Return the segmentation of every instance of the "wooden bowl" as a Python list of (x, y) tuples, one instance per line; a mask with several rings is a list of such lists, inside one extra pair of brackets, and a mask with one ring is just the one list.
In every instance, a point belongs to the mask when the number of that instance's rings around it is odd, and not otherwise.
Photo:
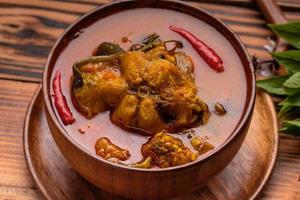
[[(227, 165), (237, 153), (247, 133), (253, 110), (255, 98), (255, 79), (254, 70), (250, 59), (245, 49), (240, 41), (232, 31), (220, 21), (207, 12), (201, 9), (192, 7), (186, 4), (177, 1), (157, 0), (151, 0), (147, 1), (117, 1), (100, 7), (83, 16), (67, 29), (63, 35), (58, 40), (52, 50), (47, 60), (43, 78), (43, 92), (47, 121), (52, 134), (57, 145), (64, 156), (75, 170), (86, 179), (95, 185), (104, 190), (124, 197), (136, 199), (161, 199), (194, 191), (206, 183), (211, 178), (227, 166)], [(226, 141), (214, 150), (194, 162), (175, 167), (162, 169), (138, 169), (112, 163), (98, 157), (77, 144), (66, 132), (56, 116), (51, 102), (50, 91), (50, 81), (53, 68), (57, 58), (67, 44), (76, 36), (77, 32), (98, 20), (112, 14), (125, 10), (144, 7), (159, 8), (174, 10), (185, 13), (201, 20), (212, 26), (220, 32), (231, 44), (240, 58), (245, 72), (247, 85), (246, 100), (242, 116), (234, 131)]]

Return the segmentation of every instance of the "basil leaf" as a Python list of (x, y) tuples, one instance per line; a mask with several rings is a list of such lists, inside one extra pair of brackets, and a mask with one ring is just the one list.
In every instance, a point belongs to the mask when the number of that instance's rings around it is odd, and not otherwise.
[(295, 107), (287, 105), (288, 110), (284, 113), (280, 115), (279, 116), (279, 112), (278, 114), (279, 120), (282, 122), (286, 120), (292, 120), (299, 117), (300, 115), (300, 107)]
[(300, 93), (297, 94), (292, 96), (289, 96), (283, 100), (283, 101), (279, 103), (279, 105), (283, 105), (288, 104), (294, 106), (300, 107)]
[(268, 79), (260, 80), (257, 81), (257, 87), (258, 87), (265, 90), (270, 93), (280, 95), (286, 95), (286, 94), (282, 86), (283, 86), (283, 84), (288, 78), (288, 76), (281, 76), (279, 77), (273, 77)]
[(283, 86), (290, 88), (300, 88), (300, 72), (298, 72), (294, 74), (290, 77), (289, 78), (289, 79), (284, 82)]
[(271, 28), (274, 33), (283, 38), (289, 43), (295, 47), (296, 48), (300, 49), (300, 22), (290, 22), (292, 23), (280, 24), (268, 24), (268, 27)]
[(284, 114), (290, 111), (296, 107), (300, 107), (300, 93), (297, 94), (292, 96), (289, 96), (283, 100), (283, 101), (278, 104), (278, 105), (282, 106), (278, 114), (279, 117), (283, 117)]
[(300, 88), (290, 88), (284, 87), (284, 90), (287, 96), (288, 95), (289, 96), (294, 95), (300, 92)]
[(283, 123), (283, 127), (279, 130), (282, 132), (288, 133), (289, 134), (296, 135), (300, 136), (300, 119), (295, 119), (297, 120), (292, 120), (284, 121)]
[(285, 114), (291, 110), (293, 109), (291, 108), (295, 107), (289, 104), (284, 104), (281, 108), (278, 114), (278, 117), (281, 118), (285, 115), (283, 114)]
[(272, 55), (275, 60), (280, 64), (284, 66), (290, 73), (293, 73), (300, 72), (300, 51), (298, 50), (289, 50), (291, 51), (279, 52), (273, 52)]
[(299, 89), (291, 88), (287, 88), (283, 86), (284, 83), (287, 79), (288, 81), (289, 76), (281, 76), (277, 77), (273, 77), (268, 79), (260, 80), (257, 81), (257, 87), (258, 87), (265, 90), (270, 93), (278, 95), (293, 95), (299, 92), (300, 92), (300, 87)]

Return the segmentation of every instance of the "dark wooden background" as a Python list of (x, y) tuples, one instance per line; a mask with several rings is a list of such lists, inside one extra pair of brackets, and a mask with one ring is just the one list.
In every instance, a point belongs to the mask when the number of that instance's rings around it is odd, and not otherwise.
[[(40, 193), (35, 186), (26, 165), (23, 149), (23, 123), (27, 107), (34, 93), (41, 81), (44, 64), (51, 47), (60, 34), (75, 20), (81, 15), (97, 6), (110, 1), (106, 0), (72, 0), (68, 1), (58, 0), (49, 1), (27, 0), (0, 0), (0, 200), (13, 200), (18, 199), (22, 200), (43, 199)], [(270, 58), (269, 54), (265, 51), (263, 46), (268, 43), (267, 37), (273, 35), (266, 27), (266, 23), (256, 6), (249, 0), (208, 0), (206, 1), (188, 1), (194, 6), (207, 9), (226, 23), (239, 35), (251, 54), (264, 59)], [(300, 200), (300, 141), (286, 136), (281, 136), (278, 159), (271, 179), (263, 191), (260, 200)], [(288, 20), (300, 20), (300, 0), (277, 0)]]

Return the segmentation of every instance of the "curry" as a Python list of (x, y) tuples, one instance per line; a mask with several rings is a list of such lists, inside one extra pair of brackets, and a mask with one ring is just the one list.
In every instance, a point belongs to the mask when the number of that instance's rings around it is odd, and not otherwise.
[[(243, 112), (245, 99), (245, 77), (241, 62), (237, 54), (229, 42), (211, 26), (188, 15), (168, 10), (162, 12), (158, 9), (143, 8), (117, 13), (96, 22), (80, 32), (80, 34), (69, 43), (57, 59), (52, 77), (52, 92), (53, 104), (64, 128), (76, 142), (97, 156), (111, 162), (136, 168), (168, 168), (193, 162), (212, 151), (224, 142), (234, 130)], [(127, 22), (125, 27), (122, 22)]]
[[(164, 133), (167, 132), (178, 132), (184, 129), (193, 127), (197, 123), (203, 124), (207, 122), (210, 114), (208, 107), (197, 95), (197, 89), (195, 85), (194, 65), (191, 58), (182, 51), (177, 51), (178, 47), (182, 49), (183, 45), (180, 41), (171, 40), (167, 41), (161, 41), (158, 34), (151, 34), (140, 42), (131, 46), (128, 51), (123, 50), (119, 45), (108, 42), (101, 43), (93, 52), (92, 57), (74, 63), (71, 90), (76, 108), (87, 118), (92, 118), (100, 112), (110, 111), (110, 118), (113, 123), (121, 128), (149, 135), (154, 135), (148, 142), (142, 145), (141, 151), (144, 158), (141, 162), (132, 165), (133, 167), (148, 168), (155, 166), (163, 168), (185, 164), (196, 160), (198, 155), (185, 146), (181, 140)], [(130, 156), (129, 151), (113, 144), (108, 138), (104, 137), (98, 139), (95, 145), (96, 154), (107, 160), (126, 161)], [(199, 140), (194, 148), (202, 154), (212, 149), (212, 147), (204, 149), (199, 145), (208, 146)], [(175, 43), (173, 48), (167, 49), (166, 43)], [(195, 143), (195, 137), (191, 144)]]

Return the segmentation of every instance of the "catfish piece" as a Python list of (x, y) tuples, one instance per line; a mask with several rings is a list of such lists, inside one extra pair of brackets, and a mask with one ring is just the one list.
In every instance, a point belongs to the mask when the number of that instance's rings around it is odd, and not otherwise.
[(197, 154), (193, 152), (187, 147), (186, 147), (180, 139), (174, 137), (163, 132), (159, 132), (149, 139), (149, 141), (142, 146), (142, 155), (146, 158), (150, 157), (152, 161), (152, 165), (159, 166), (157, 167), (163, 168), (181, 165), (191, 162), (197, 159)]
[(112, 56), (99, 56), (93, 57), (77, 62), (73, 66), (73, 76), (72, 93), (73, 99), (75, 103), (75, 107), (84, 114), (85, 117), (90, 118), (99, 113), (107, 110), (111, 107), (116, 105), (122, 98), (125, 94), (127, 90), (127, 82), (120, 76), (120, 72), (117, 70), (119, 63), (117, 59), (117, 54)]
[(136, 86), (140, 85), (143, 81), (143, 75), (145, 72), (146, 65), (148, 64), (151, 58), (145, 53), (141, 51), (134, 51), (132, 52), (131, 51), (124, 53), (120, 58), (120, 67), (122, 75), (125, 79), (130, 85)]
[(160, 131), (164, 128), (165, 124), (155, 107), (155, 103), (153, 102), (151, 98), (147, 97), (145, 98), (143, 98), (140, 103), (139, 108), (137, 115), (137, 126), (142, 129), (147, 131), (150, 133), (154, 133), (158, 131)]
[(118, 146), (112, 143), (108, 138), (104, 137), (101, 138), (100, 138), (96, 141), (95, 148), (96, 154), (107, 160), (114, 158), (123, 161), (127, 160), (130, 156), (130, 155), (129, 151)]
[(118, 105), (116, 109), (112, 112), (111, 119), (114, 122), (118, 124), (122, 124), (123, 126), (128, 127), (132, 126), (134, 127), (136, 126), (135, 121), (138, 110), (138, 108), (140, 100), (134, 95), (126, 95), (121, 101)]

